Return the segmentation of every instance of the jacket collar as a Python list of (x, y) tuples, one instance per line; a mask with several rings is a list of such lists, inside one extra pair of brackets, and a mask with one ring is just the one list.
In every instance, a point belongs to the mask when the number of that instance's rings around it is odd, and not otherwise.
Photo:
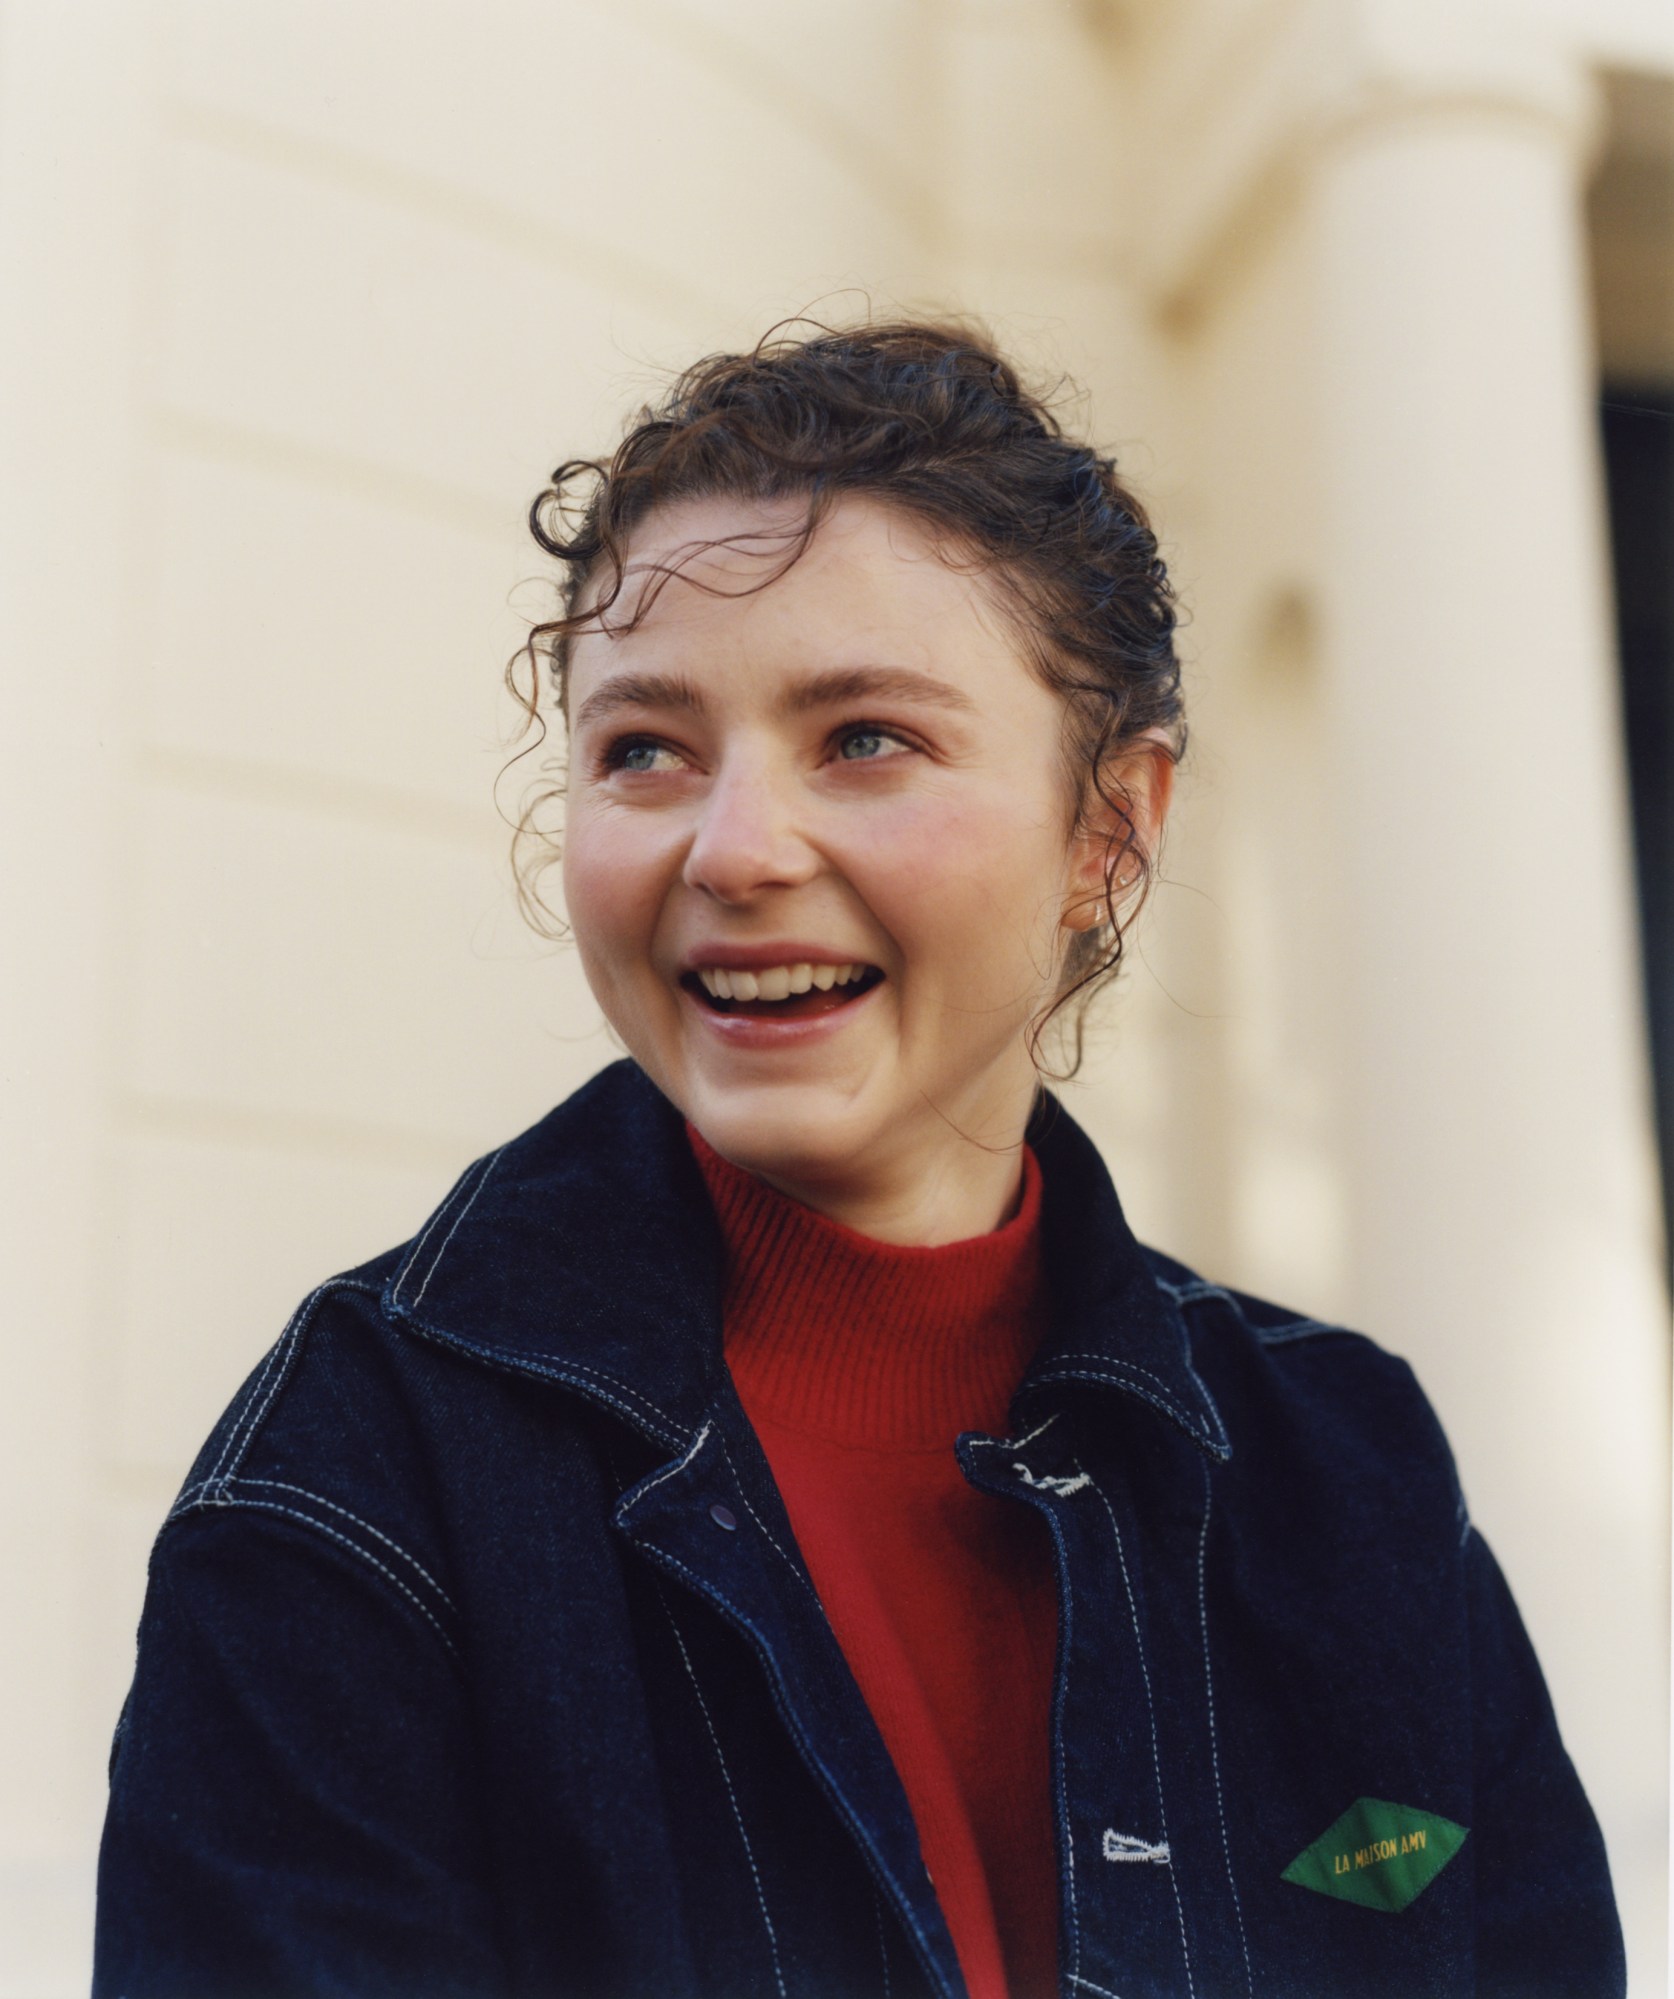
[[(678, 1113), (631, 1061), (614, 1063), (524, 1134), (472, 1165), (403, 1253), (384, 1288), (390, 1315), (453, 1349), (493, 1365), (566, 1384), (674, 1450), (688, 1449), (725, 1378), (721, 1340), (722, 1247), (716, 1223)], [(1043, 1174), (1043, 1251), (1053, 1290), (1052, 1325), (1017, 1392), (1013, 1414), (1021, 1422), (1058, 1384), (1087, 1384), (1119, 1391), (1163, 1413), (1216, 1459), (1231, 1455), (1219, 1414), (1193, 1367), (1185, 1322), (1131, 1234), (1098, 1151), (1061, 1107), (1047, 1098), (1031, 1134)]]
[(1056, 1383), (1085, 1383), (1115, 1389), (1163, 1413), (1215, 1460), (1230, 1459), (1232, 1447), (1217, 1407), (1194, 1367), (1188, 1326), (1172, 1292), (1160, 1285), (1147, 1255), (1130, 1230), (1105, 1163), (1092, 1142), (1056, 1100), (1044, 1095), (1029, 1133), (1043, 1174), (1043, 1256), (1053, 1289), (1052, 1325), (1020, 1387), (1013, 1407), (1021, 1414)]

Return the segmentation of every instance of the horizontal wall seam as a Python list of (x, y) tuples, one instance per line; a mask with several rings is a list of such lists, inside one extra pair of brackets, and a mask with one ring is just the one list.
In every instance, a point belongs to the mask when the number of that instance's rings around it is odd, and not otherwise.
[(376, 831), (401, 832), (463, 848), (491, 851), (510, 836), (510, 827), (496, 818), (489, 802), (496, 772), (512, 753), (509, 749), (491, 765), (483, 758), (483, 804), (481, 808), (302, 768), (269, 764), (240, 756), (141, 742), (134, 747), (131, 770), (135, 780), (143, 786), (241, 806), (256, 804), (333, 819)]
[(114, 1093), (110, 1102), (111, 1123), (118, 1137), (163, 1138), (183, 1143), (352, 1162), (356, 1164), (456, 1172), (462, 1156), (480, 1145), (474, 1137), (331, 1117), (295, 1110), (278, 1111), (204, 1099), (189, 1099), (125, 1090)]
[(151, 405), (148, 426), (154, 443), (185, 456), (256, 471), (335, 496), (347, 495), (510, 547), (521, 525), (524, 502), (498, 505), (467, 486), (425, 478), (384, 461), (330, 450), (279, 433), (207, 417), (160, 399)]
[(495, 243), (531, 262), (591, 280), (607, 293), (625, 294), (656, 314), (713, 318), (725, 313), (725, 303), (675, 274), (556, 227), (457, 184), (395, 163), (180, 96), (169, 96), (163, 102), (163, 130), (169, 135), (284, 170), (339, 191), (352, 191), (449, 226), (480, 241)]

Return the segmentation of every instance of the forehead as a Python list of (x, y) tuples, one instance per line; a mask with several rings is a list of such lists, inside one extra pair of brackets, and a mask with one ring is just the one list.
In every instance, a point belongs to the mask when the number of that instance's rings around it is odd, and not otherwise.
[(929, 528), (901, 510), (859, 496), (845, 496), (833, 504), (804, 550), (791, 561), (805, 514), (799, 499), (757, 502), (715, 498), (681, 502), (648, 515), (629, 541), (621, 596), (604, 618), (605, 631), (584, 631), (571, 646), (571, 690), (580, 692), (614, 672), (675, 654), (686, 672), (709, 664), (781, 669), (878, 659), (968, 683), (1001, 668), (1016, 670), (1023, 663), (989, 578), (945, 548)]

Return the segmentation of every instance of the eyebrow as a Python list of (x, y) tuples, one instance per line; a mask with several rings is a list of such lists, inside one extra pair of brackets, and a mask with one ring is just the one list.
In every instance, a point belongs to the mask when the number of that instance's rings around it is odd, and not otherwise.
[(600, 720), (618, 710), (631, 707), (676, 708), (701, 713), (704, 705), (698, 692), (689, 680), (675, 675), (626, 673), (611, 677), (589, 695), (577, 711), (574, 721), (576, 727)]
[[(894, 700), (967, 712), (974, 711), (975, 703), (961, 688), (934, 676), (903, 667), (859, 666), (829, 669), (793, 683), (776, 706), (781, 713), (793, 714), (870, 699)], [(702, 715), (707, 704), (691, 681), (680, 675), (624, 673), (611, 677), (583, 701), (574, 720), (579, 727), (628, 707), (675, 708)]]
[(861, 666), (826, 670), (790, 687), (781, 706), (786, 712), (795, 713), (867, 699), (896, 700), (966, 712), (974, 711), (975, 703), (962, 689), (940, 678), (908, 668), (888, 666)]

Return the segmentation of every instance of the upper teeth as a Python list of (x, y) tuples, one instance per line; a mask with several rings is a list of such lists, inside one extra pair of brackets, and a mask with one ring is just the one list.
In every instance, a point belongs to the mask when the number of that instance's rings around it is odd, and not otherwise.
[(698, 967), (697, 975), (710, 996), (736, 1000), (779, 1000), (814, 989), (825, 991), (862, 977), (869, 967), (860, 963), (839, 964), (802, 962), (795, 964), (750, 970)]

